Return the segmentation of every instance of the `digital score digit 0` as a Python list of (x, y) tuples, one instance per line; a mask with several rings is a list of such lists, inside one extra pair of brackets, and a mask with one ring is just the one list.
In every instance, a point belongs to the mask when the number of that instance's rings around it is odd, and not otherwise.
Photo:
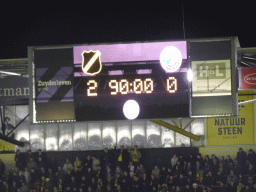
[(144, 89), (146, 93), (152, 93), (154, 88), (154, 83), (152, 79), (151, 78), (147, 78), (146, 80), (145, 78), (144, 84), (144, 88), (146, 89)]
[(175, 93), (177, 90), (177, 79), (174, 77), (169, 77), (166, 82), (167, 85), (166, 88), (169, 93)]

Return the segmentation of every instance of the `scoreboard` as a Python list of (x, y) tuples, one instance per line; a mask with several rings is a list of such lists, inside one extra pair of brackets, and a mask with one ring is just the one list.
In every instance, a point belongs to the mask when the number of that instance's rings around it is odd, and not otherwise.
[[(155, 119), (196, 116), (203, 116), (206, 109), (196, 107), (207, 100), (211, 100), (215, 105), (224, 98), (228, 99), (236, 97), (232, 90), (233, 82), (231, 77), (233, 72), (231, 53), (225, 53), (225, 57), (215, 59), (211, 57), (206, 58), (198, 56), (198, 51), (204, 42), (204, 47), (202, 51), (207, 50), (206, 41), (195, 41), (184, 40), (180, 41), (144, 42), (89, 45), (62, 46), (56, 47), (28, 47), (30, 79), (30, 110), (33, 115), (32, 123), (41, 123), (87, 121), (141, 119)], [(215, 112), (209, 107), (208, 116), (221, 115), (236, 115), (236, 109), (232, 107), (224, 112)], [(228, 52), (232, 51), (232, 38), (226, 38), (225, 43)], [(211, 81), (207, 76), (211, 77), (212, 71), (216, 71), (215, 79)], [(220, 42), (220, 50), (223, 45), (223, 40), (219, 40), (215, 46)], [(193, 76), (192, 82), (187, 79), (189, 74)]]
[[(132, 100), (139, 109), (137, 119), (160, 118), (164, 118), (184, 116), (189, 117), (189, 99), (188, 82), (186, 77), (188, 67), (186, 47), (186, 41), (178, 41), (176, 42), (133, 43), (131, 44), (120, 44), (85, 46), (78, 46), (73, 48), (74, 56), (74, 86), (75, 116), (77, 121), (88, 120), (117, 120), (126, 119), (124, 105), (127, 101)], [(165, 48), (170, 49), (170, 54), (174, 49), (177, 53), (169, 58), (162, 56), (166, 61), (160, 62), (160, 57)], [(90, 64), (91, 60), (95, 60), (93, 65), (103, 65), (100, 67), (86, 67)], [(136, 113), (135, 109), (131, 105), (130, 113)], [(85, 56), (85, 53), (92, 56)], [(82, 62), (84, 67), (80, 67)], [(92, 54), (93, 50), (97, 50)]]

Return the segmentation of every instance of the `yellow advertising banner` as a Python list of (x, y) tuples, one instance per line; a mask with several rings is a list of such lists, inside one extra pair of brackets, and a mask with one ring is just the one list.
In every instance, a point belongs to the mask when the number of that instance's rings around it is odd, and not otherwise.
[(15, 150), (15, 146), (14, 145), (10, 143), (5, 141), (5, 143), (4, 148), (5, 146), (4, 151), (14, 151)]
[(8, 142), (0, 140), (0, 151), (14, 151), (15, 150), (15, 146), (12, 144)]
[[(206, 118), (206, 142), (208, 146), (219, 145), (238, 145), (255, 144), (254, 135), (254, 102), (239, 106), (239, 116), (232, 118), (225, 117), (221, 118)], [(254, 99), (254, 91), (239, 91), (239, 95), (238, 98), (239, 102)]]

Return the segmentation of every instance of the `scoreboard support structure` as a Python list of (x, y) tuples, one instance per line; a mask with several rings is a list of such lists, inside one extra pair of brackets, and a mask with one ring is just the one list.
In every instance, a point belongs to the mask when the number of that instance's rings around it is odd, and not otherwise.
[(166, 128), (178, 133), (179, 133), (192, 139), (196, 141), (200, 141), (201, 138), (198, 136), (190, 132), (184, 130), (186, 127), (190, 125), (193, 120), (193, 118), (184, 128), (172, 125), (168, 123), (161, 120), (149, 120), (152, 122), (156, 124), (161, 126), (166, 127)]

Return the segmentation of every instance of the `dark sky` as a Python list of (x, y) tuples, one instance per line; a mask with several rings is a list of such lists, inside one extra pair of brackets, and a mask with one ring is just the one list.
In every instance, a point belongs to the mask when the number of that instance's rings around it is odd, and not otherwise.
[[(27, 47), (32, 46), (55, 45), (80, 44), (87, 44), (111, 42), (154, 41), (157, 40), (176, 40), (184, 38), (182, 8), (182, 3), (165, 3), (160, 4), (156, 1), (142, 5), (132, 3), (131, 1), (121, 3), (118, 5), (103, 4), (99, 1), (94, 3), (88, 2), (67, 1), (67, 4), (48, 4), (44, 2), (33, 3), (26, 5), (13, 2), (2, 7), (0, 14), (0, 46), (0, 59), (23, 58), (27, 57)], [(217, 1), (204, 1), (205, 3), (196, 4), (193, 0), (193, 3), (184, 2), (184, 13), (185, 35), (186, 39), (191, 38), (238, 36), (241, 47), (256, 47), (256, 29), (255, 24), (254, 6), (249, 4), (227, 3), (223, 4), (213, 3)]]

